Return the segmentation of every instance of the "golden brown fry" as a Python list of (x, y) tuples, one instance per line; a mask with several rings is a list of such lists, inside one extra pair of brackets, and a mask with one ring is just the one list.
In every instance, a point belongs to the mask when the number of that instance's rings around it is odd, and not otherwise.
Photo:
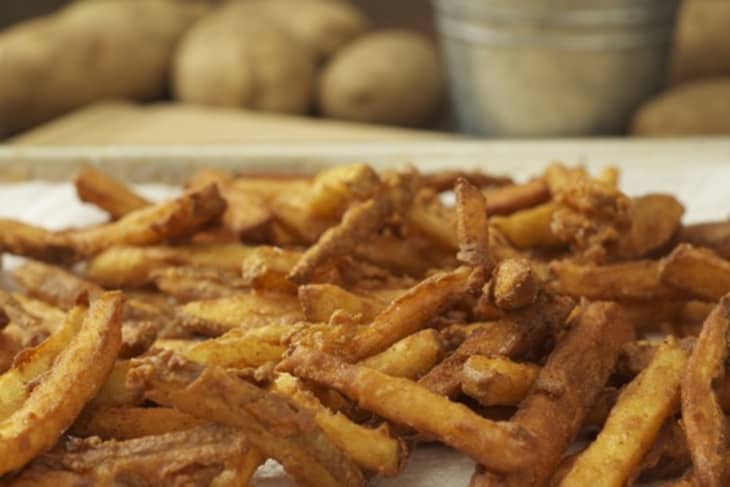
[(199, 244), (195, 245), (135, 247), (131, 246), (117, 246), (109, 248), (90, 260), (86, 271), (87, 278), (107, 288), (137, 287), (151, 283), (153, 271), (172, 266), (192, 266), (234, 272), (238, 272), (242, 260), (252, 251), (252, 247), (239, 244)]
[(145, 245), (156, 244), (172, 238), (190, 235), (221, 215), (227, 206), (215, 185), (210, 185), (199, 190), (187, 193), (175, 199), (152, 206), (146, 207), (128, 214), (116, 222), (85, 228), (70, 230), (61, 234), (69, 241), (78, 254), (85, 256), (92, 256), (114, 246), (123, 245)]
[(534, 207), (514, 212), (506, 216), (495, 217), (490, 220), (490, 224), (496, 228), (516, 247), (521, 250), (536, 248), (553, 248), (562, 246), (563, 242), (554, 235), (551, 229), (552, 220), (556, 207), (555, 202), (549, 202)]
[(336, 166), (330, 169), (319, 172), (314, 179), (312, 191), (308, 206), (310, 213), (321, 218), (339, 218), (349, 203), (370, 198), (378, 189), (380, 185), (380, 179), (373, 169), (365, 164), (353, 164), (349, 165)]
[(578, 458), (571, 469), (559, 485), (566, 487), (580, 487), (588, 485), (622, 487), (654, 443), (665, 420), (673, 414), (678, 404), (679, 387), (687, 359), (687, 355), (672, 338), (658, 348), (650, 364), (624, 389), (597, 437)]
[(564, 451), (574, 438), (612, 371), (622, 345), (632, 338), (634, 328), (622, 314), (620, 307), (612, 303), (598, 302), (585, 305), (578, 313), (575, 323), (559, 342), (538, 375), (534, 385), (512, 419), (512, 423), (528, 431), (535, 439), (535, 462), (524, 469), (501, 478), (488, 472), (478, 472), (472, 480), (472, 485), (542, 486), (550, 479), (559, 463)]
[(466, 180), (472, 185), (478, 188), (483, 188), (491, 186), (504, 186), (512, 184), (513, 180), (509, 177), (502, 176), (498, 176), (478, 171), (441, 170), (441, 171), (426, 173), (421, 176), (423, 185), (439, 192), (450, 190), (453, 188), (457, 180), (461, 178)]
[(675, 298), (681, 296), (681, 293), (664, 283), (661, 277), (662, 271), (659, 261), (640, 260), (625, 263), (608, 265), (579, 264), (568, 261), (555, 261), (550, 264), (549, 268), (552, 278), (548, 283), (548, 287), (554, 292), (567, 295), (597, 300), (651, 300), (661, 298)]
[(252, 328), (272, 324), (293, 324), (304, 319), (297, 298), (288, 294), (256, 292), (252, 292), (244, 294), (238, 294), (230, 297), (197, 301), (192, 301), (177, 308), (176, 315), (182, 327), (192, 332), (208, 336), (218, 336), (233, 328), (241, 327)]
[(218, 367), (204, 367), (167, 352), (161, 354), (138, 361), (130, 375), (131, 380), (146, 384), (149, 397), (162, 404), (172, 406), (194, 416), (238, 428), (244, 433), (248, 441), (267, 457), (276, 459), (302, 485), (317, 487), (361, 486), (364, 478), (359, 470), (328, 438), (316, 424), (311, 412), (294, 407), (285, 398), (263, 390)]
[(482, 193), (464, 179), (458, 179), (455, 186), (456, 204), (457, 233), (459, 244), (459, 251), (456, 257), (464, 264), (474, 266), (484, 266), (489, 272), (493, 264), (489, 254), (489, 241), (486, 206), (486, 202)]
[(709, 249), (726, 259), (730, 259), (730, 221), (718, 221), (716, 222), (707, 222), (684, 226), (679, 232), (678, 237), (678, 241), (688, 243), (698, 247), (704, 247)]
[(340, 449), (362, 467), (386, 476), (396, 475), (400, 470), (405, 459), (405, 446), (402, 441), (392, 438), (389, 434), (388, 428), (384, 425), (376, 429), (371, 429), (354, 423), (344, 415), (340, 413), (334, 413), (322, 405), (318, 399), (309, 391), (304, 388), (298, 379), (286, 373), (282, 373), (277, 376), (272, 385), (271, 390), (290, 399), (298, 406), (312, 412), (317, 423), (333, 442)]
[(52, 446), (64, 431), (68, 428), (84, 406), (97, 392), (110, 371), (121, 343), (121, 317), (123, 298), (120, 293), (106, 293), (92, 302), (80, 331), (60, 354), (49, 372), (42, 377), (22, 406), (0, 422), (0, 474), (19, 468)]
[(235, 273), (213, 269), (193, 267), (169, 267), (153, 271), (150, 276), (157, 288), (163, 293), (174, 298), (179, 303), (184, 303), (192, 301), (222, 298), (247, 293), (250, 289)]
[(548, 186), (543, 179), (535, 179), (526, 183), (510, 185), (505, 186), (484, 192), (487, 202), (487, 211), (488, 215), (504, 215), (538, 205), (547, 201), (550, 197), (550, 192)]
[(335, 389), (358, 402), (359, 406), (394, 422), (407, 425), (422, 433), (434, 436), (443, 442), (463, 452), (488, 467), (501, 472), (513, 471), (522, 467), (534, 460), (530, 451), (532, 438), (519, 428), (514, 428), (512, 424), (495, 422), (481, 417), (464, 406), (450, 401), (407, 379), (391, 377), (367, 367), (348, 364), (331, 355), (299, 347), (295, 352), (280, 363), (279, 368), (295, 375)]
[(727, 334), (730, 328), (730, 296), (724, 296), (703, 324), (702, 330), (692, 351), (681, 386), (682, 418), (687, 437), (687, 441), (694, 467), (694, 474), (700, 485), (711, 487), (726, 485), (728, 472), (728, 440), (726, 420), (712, 385), (724, 378), (728, 341)]
[(536, 364), (518, 363), (504, 357), (498, 356), (488, 357), (479, 355), (475, 355), (468, 358), (464, 364), (462, 375), (462, 391), (467, 395), (477, 400), (485, 406), (504, 405), (516, 405), (524, 398), (535, 380), (540, 368)]
[[(263, 459), (258, 451), (250, 447), (241, 433), (234, 429), (213, 425), (205, 425), (182, 431), (121, 441), (101, 441), (97, 438), (68, 440), (57, 449), (42, 456), (7, 484), (12, 487), (46, 487), (80, 485), (246, 485)], [(241, 480), (241, 484), (226, 483), (220, 484), (214, 483), (221, 478)], [(242, 468), (247, 466), (247, 472)]]
[(336, 311), (344, 311), (361, 323), (370, 321), (388, 305), (388, 303), (375, 297), (358, 295), (331, 284), (307, 284), (298, 287), (298, 298), (306, 320), (317, 323), (322, 322), (326, 323)]
[(302, 256), (302, 252), (294, 250), (283, 249), (275, 246), (259, 246), (252, 249), (250, 253), (242, 259), (241, 270), (241, 277), (243, 282), (254, 289), (260, 289), (279, 290), (287, 292), (296, 292), (296, 287), (286, 278)]
[(85, 410), (77, 419), (69, 431), (72, 435), (82, 437), (97, 436), (103, 439), (109, 439), (124, 440), (185, 430), (205, 423), (201, 420), (172, 408), (156, 407), (111, 407), (109, 408), (93, 408)]
[(384, 232), (373, 236), (356, 247), (354, 251), (355, 257), (387, 270), (397, 275), (405, 275), (417, 277), (423, 277), (431, 269), (451, 268), (456, 266), (456, 258), (451, 250), (446, 250), (431, 239), (409, 228), (409, 234), (406, 239)]
[(590, 179), (590, 175), (584, 167), (578, 166), (570, 168), (566, 167), (563, 163), (557, 161), (549, 163), (544, 172), (544, 179), (552, 195), (556, 195), (582, 181)]
[(456, 215), (454, 209), (443, 205), (438, 194), (428, 189), (422, 189), (416, 195), (405, 216), (406, 222), (421, 233), (446, 249), (456, 251), (459, 247), (457, 232)]
[(39, 328), (50, 334), (56, 331), (64, 319), (65, 315), (64, 311), (41, 300), (39, 300), (15, 291), (12, 295), (13, 300), (17, 302), (27, 314), (37, 318)]
[(0, 219), (0, 251), (52, 262), (66, 262), (74, 258), (75, 252), (67, 238), (61, 235), (39, 227), (8, 219)]
[(684, 208), (677, 199), (670, 195), (662, 194), (650, 194), (632, 199), (631, 210), (631, 228), (620, 240), (618, 253), (624, 258), (640, 258), (664, 246), (669, 243), (680, 227)]
[(107, 212), (114, 219), (119, 219), (127, 214), (149, 205), (149, 201), (133, 192), (129, 187), (105, 173), (91, 166), (86, 166), (79, 171), (74, 180), (76, 191), (80, 200), (94, 205)]
[(11, 272), (14, 282), (30, 295), (63, 309), (69, 309), (74, 306), (82, 295), (87, 294), (92, 300), (104, 291), (100, 286), (84, 280), (72, 273), (61, 268), (34, 261), (28, 261)]
[(143, 402), (143, 391), (139, 389), (134, 389), (127, 386), (127, 377), (130, 366), (130, 360), (117, 360), (97, 393), (88, 404), (88, 409), (100, 409), (114, 407), (122, 407), (138, 405)]
[(407, 378), (412, 380), (416, 380), (429, 371), (437, 363), (442, 359), (445, 352), (443, 341), (434, 329), (426, 329), (415, 333), (400, 340), (384, 351), (361, 361), (360, 365), (372, 368), (390, 376)]
[(640, 465), (635, 470), (628, 482), (630, 486), (638, 476), (638, 481), (644, 483), (653, 482), (679, 476), (686, 471), (691, 464), (691, 459), (687, 446), (685, 433), (677, 419), (670, 418), (662, 428), (658, 437), (654, 444), (642, 460)]
[(505, 259), (498, 264), (493, 273), (491, 285), (491, 292), (495, 305), (501, 309), (510, 310), (518, 309), (534, 303), (540, 289), (540, 285), (530, 263), (527, 259)]
[(661, 278), (664, 283), (678, 288), (690, 293), (697, 298), (716, 301), (730, 291), (730, 263), (707, 249), (695, 248), (688, 244), (679, 244), (670, 255), (663, 260), (661, 267)]
[(214, 339), (206, 340), (178, 352), (182, 356), (199, 363), (207, 365), (216, 365), (228, 368), (236, 368), (257, 367), (270, 362), (278, 362), (284, 354), (286, 347), (261, 340), (253, 336), (237, 333), (238, 330), (234, 329)]

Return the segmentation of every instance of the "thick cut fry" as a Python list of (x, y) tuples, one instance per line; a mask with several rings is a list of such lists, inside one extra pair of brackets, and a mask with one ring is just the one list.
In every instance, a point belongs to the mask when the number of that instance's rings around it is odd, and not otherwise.
[(389, 304), (377, 298), (355, 294), (332, 284), (307, 284), (298, 287), (298, 297), (306, 319), (311, 322), (328, 322), (333, 314), (340, 309), (361, 322), (369, 322)]
[(661, 268), (661, 278), (664, 283), (678, 288), (690, 293), (697, 298), (716, 301), (730, 291), (730, 262), (718, 256), (707, 249), (695, 248), (688, 244), (681, 244), (667, 257), (663, 261)]
[(84, 406), (97, 392), (112, 368), (121, 343), (121, 317), (123, 298), (120, 293), (105, 293), (92, 303), (80, 330), (58, 357), (50, 371), (42, 376), (23, 405), (0, 422), (0, 474), (19, 468), (52, 446), (64, 431), (68, 428)]
[[(97, 438), (68, 441), (58, 449), (42, 456), (18, 476), (7, 482), (10, 487), (46, 487), (78, 485), (220, 485), (246, 485), (258, 466), (264, 460), (258, 451), (250, 447), (241, 433), (234, 429), (213, 425), (205, 425), (182, 431), (122, 441), (111, 440), (102, 442)], [(239, 479), (241, 484), (228, 483), (214, 484), (220, 477)], [(247, 463), (248, 469), (247, 473), (242, 469)]]
[(455, 190), (457, 203), (456, 208), (457, 232), (459, 244), (459, 251), (456, 257), (464, 264), (474, 266), (484, 266), (491, 271), (492, 261), (489, 255), (489, 241), (486, 206), (486, 202), (482, 193), (464, 179), (459, 179), (456, 183)]
[(0, 376), (0, 421), (5, 419), (18, 409), (28, 398), (32, 390), (31, 384), (52, 368), (56, 359), (69, 344), (82, 325), (86, 312), (85, 307), (76, 307), (69, 311), (58, 331), (34, 348), (25, 349), (16, 356), (12, 368)]
[(661, 265), (655, 261), (641, 260), (637, 261), (610, 265), (579, 264), (568, 261), (555, 261), (551, 263), (549, 269), (553, 279), (548, 282), (548, 287), (555, 292), (576, 297), (584, 297), (595, 300), (650, 300), (660, 298), (669, 298), (678, 297), (682, 294), (664, 283), (661, 278)]
[(174, 407), (193, 416), (238, 428), (244, 433), (248, 441), (267, 457), (276, 459), (302, 485), (314, 487), (336, 487), (359, 486), (363, 484), (363, 477), (359, 470), (329, 439), (317, 425), (311, 412), (294, 407), (283, 397), (263, 390), (218, 367), (204, 367), (166, 352), (157, 355), (137, 362), (130, 376), (131, 380), (146, 384), (149, 396), (157, 402)]
[(0, 219), (0, 251), (52, 262), (67, 262), (74, 257), (75, 252), (67, 239), (63, 236), (45, 229), (9, 219)]
[(369, 198), (378, 190), (380, 183), (379, 177), (371, 167), (365, 164), (345, 165), (322, 171), (314, 178), (313, 187), (308, 206), (310, 213), (321, 218), (338, 218), (350, 202)]
[(690, 356), (681, 386), (682, 418), (687, 437), (687, 441), (694, 467), (694, 473), (700, 485), (711, 487), (719, 487), (728, 484), (728, 440), (726, 420), (713, 387), (714, 383), (724, 378), (728, 343), (727, 335), (730, 328), (730, 295), (723, 297), (704, 323), (700, 334)]
[(227, 206), (215, 185), (210, 185), (197, 191), (187, 193), (173, 200), (140, 209), (128, 214), (115, 222), (92, 227), (67, 231), (61, 234), (66, 237), (78, 254), (85, 256), (95, 255), (113, 246), (124, 245), (145, 245), (156, 244), (172, 238), (190, 235), (221, 215)]
[(730, 221), (718, 221), (716, 222), (706, 222), (686, 226), (680, 229), (678, 239), (681, 242), (685, 242), (700, 247), (704, 247), (709, 249), (726, 259), (730, 259)]
[(186, 303), (191, 301), (215, 299), (229, 297), (239, 294), (246, 294), (250, 289), (236, 273), (213, 269), (193, 267), (168, 267), (152, 271), (151, 277), (156, 287), (163, 293), (174, 298), (179, 303)]
[(103, 439), (110, 439), (123, 440), (180, 431), (204, 424), (202, 420), (196, 418), (172, 408), (156, 407), (112, 407), (100, 409), (94, 408), (85, 410), (77, 419), (69, 431), (72, 435), (82, 437), (97, 436)]
[(296, 287), (286, 277), (302, 256), (300, 251), (284, 249), (273, 246), (259, 246), (252, 249), (250, 253), (243, 259), (240, 266), (242, 282), (255, 289), (279, 290), (289, 292), (296, 292)]
[(563, 487), (604, 486), (623, 487), (654, 442), (665, 420), (673, 414), (678, 404), (679, 387), (688, 355), (671, 338), (657, 350), (652, 361), (623, 391), (596, 439), (578, 458), (569, 472), (559, 484)]
[(425, 329), (400, 340), (384, 351), (360, 362), (359, 364), (372, 368), (390, 376), (407, 378), (412, 380), (416, 380), (429, 371), (437, 363), (441, 360), (445, 352), (444, 342), (436, 331), (432, 329)]
[(535, 439), (535, 462), (524, 469), (501, 478), (488, 472), (478, 472), (472, 479), (472, 486), (501, 485), (520, 487), (545, 485), (555, 471), (565, 450), (574, 438), (612, 371), (622, 345), (632, 339), (633, 327), (622, 314), (620, 307), (612, 303), (598, 302), (585, 305), (579, 312), (573, 325), (557, 345), (538, 375), (534, 385), (512, 419), (512, 423), (528, 431)]
[(272, 386), (271, 391), (290, 398), (298, 406), (312, 412), (317, 423), (322, 429), (340, 449), (362, 467), (380, 474), (389, 476), (396, 475), (399, 471), (405, 458), (405, 447), (402, 441), (392, 438), (389, 434), (387, 426), (383, 426), (377, 429), (371, 429), (354, 423), (344, 415), (340, 413), (334, 413), (322, 405), (315, 395), (304, 388), (298, 379), (288, 374), (284, 373), (278, 375)]
[(241, 327), (250, 328), (273, 324), (293, 324), (304, 319), (296, 297), (287, 294), (255, 292), (244, 294), (238, 294), (231, 297), (190, 302), (177, 308), (176, 314), (180, 321), (181, 326), (190, 331), (208, 336), (218, 336), (233, 328)]
[(631, 229), (623, 235), (619, 242), (619, 255), (624, 258), (640, 258), (666, 245), (676, 233), (681, 225), (681, 219), (684, 212), (684, 208), (677, 199), (670, 195), (660, 194), (651, 194), (632, 199), (631, 218)]
[(537, 298), (540, 285), (530, 263), (527, 259), (507, 259), (500, 262), (495, 269), (492, 278), (492, 292), (495, 305), (502, 309), (509, 310), (518, 309), (533, 304)]
[(434, 436), (446, 444), (458, 449), (483, 464), (497, 471), (506, 472), (521, 468), (534, 460), (531, 453), (531, 437), (519, 428), (514, 428), (512, 424), (495, 422), (481, 417), (464, 406), (450, 401), (407, 379), (395, 378), (364, 366), (350, 365), (331, 355), (316, 351), (300, 348), (278, 365), (281, 369), (303, 378), (334, 388), (359, 404), (363, 408), (394, 422), (407, 425), (422, 433)]
[(546, 201), (550, 198), (550, 192), (548, 186), (543, 179), (535, 179), (526, 183), (505, 186), (484, 192), (487, 202), (487, 213), (490, 215), (505, 215), (534, 206), (538, 205)]
[(507, 358), (498, 356), (490, 357), (475, 355), (465, 361), (462, 376), (462, 391), (467, 395), (477, 400), (485, 406), (504, 405), (516, 405), (524, 398), (535, 380), (539, 369), (538, 365), (514, 362)]
[(86, 272), (87, 278), (107, 288), (138, 287), (152, 282), (152, 274), (156, 270), (172, 266), (190, 266), (208, 268), (233, 272), (238, 272), (244, 258), (252, 252), (252, 247), (239, 244), (200, 244), (196, 245), (166, 246), (135, 247), (131, 246), (117, 246), (109, 248), (90, 260)]
[(551, 224), (556, 205), (552, 201), (535, 207), (515, 212), (509, 215), (501, 217), (495, 217), (490, 220), (491, 225), (499, 229), (506, 238), (518, 249), (545, 248), (551, 248), (560, 247), (563, 243), (552, 233)]
[(149, 201), (135, 193), (125, 185), (119, 181), (91, 166), (85, 166), (77, 175), (74, 180), (76, 191), (80, 200), (94, 205), (107, 212), (114, 219), (119, 219), (127, 214), (150, 205)]

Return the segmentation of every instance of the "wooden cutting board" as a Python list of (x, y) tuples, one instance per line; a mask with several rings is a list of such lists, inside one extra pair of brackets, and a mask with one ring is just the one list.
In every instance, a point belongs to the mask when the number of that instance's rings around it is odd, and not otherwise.
[(84, 108), (12, 138), (7, 142), (17, 145), (145, 145), (174, 144), (197, 145), (216, 144), (316, 142), (358, 142), (404, 140), (441, 140), (459, 138), (456, 134), (370, 125), (315, 118), (299, 117), (221, 108), (204, 107), (171, 103), (140, 105), (120, 101), (100, 103)]

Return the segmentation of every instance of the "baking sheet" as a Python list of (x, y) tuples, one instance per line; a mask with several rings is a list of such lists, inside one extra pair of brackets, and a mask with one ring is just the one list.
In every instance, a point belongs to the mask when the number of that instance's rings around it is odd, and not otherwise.
[[(466, 143), (398, 145), (387, 150), (381, 146), (281, 147), (220, 148), (195, 154), (178, 148), (160, 148), (155, 150), (78, 148), (74, 150), (30, 152), (0, 149), (0, 180), (20, 180), (20, 183), (0, 182), (0, 217), (10, 217), (56, 229), (103, 221), (104, 215), (95, 208), (78, 202), (71, 184), (62, 182), (28, 181), (28, 177), (56, 180), (68, 180), (76, 168), (85, 163), (94, 163), (128, 179), (145, 181), (158, 180), (178, 182), (196, 167), (213, 165), (257, 172), (263, 171), (308, 170), (339, 162), (374, 161), (380, 167), (411, 163), (423, 169), (477, 167), (481, 166), (522, 179), (540, 172), (546, 163), (554, 159), (583, 163), (594, 169), (610, 163), (622, 169), (622, 189), (633, 195), (649, 192), (671, 192), (687, 205), (686, 221), (725, 218), (730, 214), (730, 139), (658, 143), (627, 144), (584, 142), (557, 142), (539, 145)], [(427, 446), (415, 450), (402, 475), (393, 479), (375, 478), (371, 486), (445, 487), (466, 485), (473, 469), (473, 461), (445, 447)], [(256, 487), (287, 487), (295, 485), (275, 463), (270, 461), (260, 469), (252, 485)], [(135, 186), (141, 193), (153, 200), (161, 200), (179, 192), (174, 186), (147, 183)], [(5, 256), (3, 264), (13, 266), (18, 260)], [(185, 164), (176, 165), (176, 157)]]

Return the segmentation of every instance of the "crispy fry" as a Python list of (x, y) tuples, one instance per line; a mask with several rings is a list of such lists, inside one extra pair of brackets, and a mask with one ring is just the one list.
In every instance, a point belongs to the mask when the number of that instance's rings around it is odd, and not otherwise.
[(530, 451), (531, 438), (519, 428), (514, 428), (511, 424), (494, 422), (480, 417), (464, 406), (450, 401), (409, 380), (389, 376), (364, 366), (350, 365), (331, 355), (316, 351), (300, 348), (279, 364), (280, 368), (295, 375), (333, 388), (341, 392), (364, 408), (392, 421), (410, 426), (420, 432), (437, 437), (441, 441), (462, 451), (476, 460), (498, 471), (514, 471), (533, 461)]
[(427, 329), (415, 333), (400, 340), (384, 351), (361, 361), (360, 365), (369, 367), (394, 377), (401, 377), (416, 380), (430, 370), (435, 364), (439, 362), (445, 353), (443, 341), (435, 330)]
[(172, 408), (156, 407), (112, 407), (103, 409), (94, 408), (85, 410), (77, 419), (70, 430), (70, 434), (81, 437), (97, 436), (103, 439), (109, 439), (124, 440), (185, 430), (206, 423), (201, 420)]
[(74, 180), (76, 191), (80, 200), (94, 205), (107, 212), (114, 219), (119, 219), (127, 214), (149, 205), (149, 201), (135, 193), (121, 182), (91, 166), (86, 166), (79, 171)]
[(633, 330), (631, 325), (621, 313), (620, 307), (612, 303), (598, 302), (586, 305), (581, 309), (574, 324), (558, 344), (539, 373), (534, 385), (512, 420), (514, 424), (528, 431), (535, 439), (536, 461), (526, 468), (501, 478), (487, 472), (478, 472), (472, 480), (472, 486), (486, 485), (537, 486), (545, 485), (556, 469), (563, 453), (577, 433), (614, 367), (621, 346), (632, 338)]
[(386, 476), (396, 475), (399, 471), (405, 458), (405, 445), (399, 440), (390, 437), (387, 426), (382, 426), (377, 429), (370, 429), (354, 423), (341, 413), (333, 413), (323, 406), (315, 396), (304, 388), (298, 379), (286, 373), (278, 375), (272, 386), (272, 391), (290, 398), (296, 405), (312, 412), (317, 423), (340, 449), (362, 467)]
[(624, 258), (640, 258), (666, 245), (676, 233), (681, 225), (681, 219), (684, 212), (684, 208), (677, 199), (670, 195), (662, 194), (650, 194), (632, 199), (631, 216), (631, 228), (620, 240), (618, 253)]
[(178, 303), (184, 303), (199, 300), (205, 300), (229, 297), (239, 294), (246, 294), (250, 289), (236, 273), (213, 269), (192, 267), (169, 267), (152, 271), (150, 276), (157, 288), (164, 293), (175, 298)]
[(0, 219), (0, 251), (52, 262), (66, 262), (72, 259), (76, 253), (65, 236), (44, 229), (10, 219)]
[(243, 259), (252, 252), (252, 247), (239, 244), (199, 244), (196, 245), (135, 247), (131, 246), (118, 246), (109, 248), (90, 260), (86, 272), (87, 278), (107, 288), (138, 287), (152, 282), (152, 275), (154, 271), (171, 266), (193, 266), (233, 272), (238, 272)]
[(353, 317), (358, 317), (358, 322), (369, 322), (389, 304), (375, 297), (358, 295), (331, 284), (307, 284), (298, 287), (298, 296), (305, 318), (311, 322), (328, 322), (335, 311), (345, 311)]
[(707, 249), (695, 248), (688, 244), (679, 244), (670, 255), (663, 260), (661, 268), (661, 279), (665, 283), (688, 292), (698, 298), (716, 301), (730, 291), (730, 262), (726, 261)]
[(267, 457), (276, 459), (302, 485), (313, 486), (361, 486), (364, 478), (358, 469), (328, 438), (316, 424), (311, 412), (296, 408), (282, 397), (262, 390), (217, 367), (203, 367), (175, 356), (166, 351), (158, 355), (137, 362), (129, 378), (146, 384), (149, 396), (159, 403), (172, 406), (191, 415), (238, 428), (244, 433), (248, 441)]
[(678, 239), (681, 242), (685, 242), (695, 246), (708, 248), (716, 253), (720, 256), (726, 259), (730, 259), (730, 221), (719, 221), (715, 222), (707, 222), (684, 226), (679, 232)]
[(456, 215), (454, 209), (443, 205), (436, 193), (428, 189), (421, 189), (416, 195), (405, 216), (407, 223), (446, 249), (455, 251), (459, 249), (457, 233)]
[(17, 302), (26, 313), (38, 319), (38, 326), (49, 334), (55, 332), (63, 321), (65, 316), (64, 311), (43, 301), (33, 298), (15, 291), (12, 295), (13, 300)]
[(214, 339), (202, 341), (184, 350), (180, 350), (178, 353), (190, 360), (207, 365), (216, 365), (228, 368), (236, 368), (257, 367), (270, 362), (278, 362), (286, 350), (285, 346), (269, 343), (249, 335), (236, 333), (236, 328)]
[(76, 304), (80, 296), (87, 294), (92, 300), (104, 291), (100, 286), (82, 279), (72, 273), (58, 267), (48, 265), (40, 262), (29, 261), (13, 270), (12, 274), (14, 282), (30, 295), (64, 309), (69, 309)]
[(694, 467), (694, 474), (701, 485), (711, 487), (726, 485), (728, 472), (728, 440), (726, 420), (712, 385), (724, 377), (728, 342), (727, 334), (730, 327), (730, 296), (724, 296), (706, 320), (689, 359), (681, 387), (682, 417), (688, 444)]
[(489, 254), (489, 241), (486, 206), (486, 202), (482, 193), (464, 179), (459, 179), (456, 183), (455, 190), (457, 202), (456, 209), (457, 231), (459, 246), (457, 257), (464, 264), (474, 266), (483, 266), (490, 271), (493, 264)]
[(461, 387), (465, 394), (477, 400), (485, 406), (504, 405), (516, 405), (524, 398), (535, 380), (539, 369), (538, 365), (523, 363), (516, 363), (507, 358), (498, 356), (490, 357), (475, 355), (468, 358), (464, 364)]
[(570, 471), (562, 481), (560, 485), (565, 487), (590, 485), (623, 487), (654, 442), (664, 422), (675, 410), (678, 405), (679, 387), (688, 355), (678, 346), (674, 340), (670, 339), (660, 346), (650, 364), (623, 391), (597, 438), (578, 458)]
[(546, 248), (560, 247), (563, 243), (552, 232), (551, 225), (556, 206), (555, 202), (549, 202), (534, 207), (514, 212), (506, 216), (492, 218), (489, 223), (498, 229), (517, 249)]
[(141, 390), (128, 387), (126, 382), (130, 364), (130, 360), (117, 360), (112, 367), (106, 379), (102, 384), (98, 392), (91, 400), (88, 404), (88, 408), (95, 409), (100, 409), (113, 407), (132, 406), (141, 404), (143, 400), (143, 395)]
[(116, 222), (86, 228), (67, 231), (61, 234), (66, 237), (78, 254), (85, 256), (95, 255), (111, 247), (121, 245), (147, 245), (159, 243), (171, 238), (189, 235), (221, 215), (226, 205), (215, 185), (210, 185), (197, 191), (187, 193), (173, 200), (140, 209), (128, 214)]
[(498, 264), (493, 273), (491, 290), (495, 305), (502, 309), (509, 310), (518, 309), (534, 303), (537, 297), (540, 286), (532, 269), (530, 262), (526, 259), (505, 259)]
[(550, 198), (550, 192), (548, 186), (543, 179), (535, 179), (526, 183), (510, 185), (505, 186), (484, 192), (487, 202), (487, 213), (490, 215), (504, 215), (535, 206), (545, 202)]
[(123, 299), (120, 293), (106, 293), (92, 302), (79, 332), (59, 355), (52, 369), (42, 377), (22, 406), (0, 422), (0, 474), (19, 468), (52, 446), (79, 413), (86, 402), (94, 396), (109, 373), (121, 343), (120, 325)]
[(255, 289), (263, 289), (278, 290), (296, 293), (296, 287), (286, 277), (302, 256), (302, 252), (271, 246), (257, 246), (242, 260), (241, 269), (241, 278), (244, 283)]
[(691, 460), (684, 431), (676, 419), (670, 418), (663, 427), (655, 443), (643, 459), (628, 482), (632, 483), (638, 477), (639, 482), (653, 482), (679, 476), (684, 473), (691, 464)]
[(347, 205), (353, 201), (368, 199), (377, 191), (380, 184), (380, 179), (373, 169), (365, 164), (353, 164), (351, 165), (336, 166), (331, 169), (321, 171), (314, 179), (312, 191), (308, 205), (308, 209), (313, 215), (323, 218), (339, 218)]
[(190, 331), (208, 336), (218, 336), (233, 328), (242, 327), (251, 328), (271, 324), (294, 324), (304, 318), (296, 298), (288, 294), (255, 292), (244, 294), (238, 294), (230, 297), (197, 301), (192, 301), (177, 308), (176, 315), (179, 319), (181, 326)]
[(354, 251), (354, 256), (365, 261), (388, 270), (397, 275), (405, 275), (423, 278), (430, 269), (450, 268), (456, 266), (456, 260), (452, 251), (446, 250), (441, 246), (436, 244), (430, 239), (416, 231), (411, 230), (407, 238), (402, 238), (386, 233), (381, 233), (373, 236), (356, 247)]

